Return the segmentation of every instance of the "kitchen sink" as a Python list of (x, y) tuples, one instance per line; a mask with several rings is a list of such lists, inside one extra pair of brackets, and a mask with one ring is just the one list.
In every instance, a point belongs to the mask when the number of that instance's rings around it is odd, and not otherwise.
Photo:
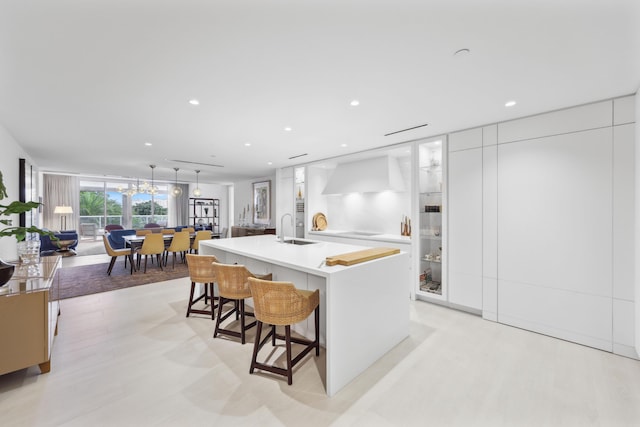
[(296, 245), (305, 245), (318, 243), (313, 241), (309, 241), (294, 239), (286, 239), (288, 240), (284, 240), (284, 243)]

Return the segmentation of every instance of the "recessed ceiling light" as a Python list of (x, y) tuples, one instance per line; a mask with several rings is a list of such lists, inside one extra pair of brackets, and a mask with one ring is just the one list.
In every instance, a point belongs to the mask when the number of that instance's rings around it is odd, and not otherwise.
[(344, 143), (339, 146), (343, 147), (345, 147), (349, 146), (345, 143)]
[(505, 107), (511, 107), (516, 105), (516, 101), (510, 100), (512, 101), (509, 101), (505, 103)]
[(357, 106), (361, 103), (359, 101), (354, 99), (354, 101), (353, 99), (350, 103), (351, 106)]
[(189, 103), (192, 105), (198, 105), (200, 104), (198, 100), (196, 99), (193, 99), (189, 100)]
[(148, 142), (145, 142), (144, 145), (147, 146), (152, 146), (152, 143)]
[(271, 162), (266, 163), (269, 165), (270, 165), (274, 164)]
[(243, 145), (247, 147), (251, 146), (251, 143), (246, 143)]
[(284, 130), (288, 132), (292, 131), (292, 128), (290, 127), (285, 127)]

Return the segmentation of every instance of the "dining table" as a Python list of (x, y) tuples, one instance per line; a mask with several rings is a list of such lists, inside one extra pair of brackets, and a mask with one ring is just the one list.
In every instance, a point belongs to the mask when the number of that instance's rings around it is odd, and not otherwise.
[[(125, 242), (125, 247), (131, 248), (131, 254), (133, 259), (133, 256), (139, 248), (141, 248), (144, 242), (146, 235), (140, 235), (133, 234), (122, 236)], [(163, 234), (165, 249), (169, 247), (173, 238), (174, 234)], [(190, 233), (190, 244), (193, 244), (197, 233)], [(211, 238), (220, 238), (220, 233), (211, 232)], [(131, 269), (131, 273), (136, 270), (136, 266), (132, 264)]]

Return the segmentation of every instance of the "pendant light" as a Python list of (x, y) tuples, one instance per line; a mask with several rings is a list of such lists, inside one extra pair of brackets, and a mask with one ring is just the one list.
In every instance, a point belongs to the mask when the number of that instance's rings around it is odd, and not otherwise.
[(201, 170), (195, 170), (196, 174), (196, 187), (193, 191), (193, 195), (196, 197), (200, 197), (202, 195), (202, 191), (199, 188), (199, 182), (198, 178), (200, 171)]
[(151, 168), (151, 185), (146, 189), (146, 193), (152, 195), (158, 194), (158, 188), (154, 183), (154, 170), (156, 166), (157, 165), (152, 164), (148, 166)]
[(171, 194), (173, 197), (177, 197), (181, 196), (183, 192), (182, 188), (178, 185), (178, 174), (179, 168), (176, 167), (174, 168), (175, 172), (175, 183), (171, 190)]

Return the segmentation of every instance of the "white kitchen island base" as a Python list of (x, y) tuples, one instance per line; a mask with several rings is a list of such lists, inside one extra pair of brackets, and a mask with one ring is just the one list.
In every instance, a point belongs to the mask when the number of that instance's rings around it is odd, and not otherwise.
[[(199, 254), (214, 255), (223, 263), (236, 263), (244, 265), (255, 274), (273, 273), (273, 280), (293, 282), (298, 289), (320, 290), (320, 324), (321, 342), (326, 348), (326, 390), (328, 395), (332, 396), (387, 352), (409, 335), (409, 295), (405, 286), (410, 279), (410, 262), (408, 253), (401, 253), (350, 266), (327, 266), (322, 263), (327, 257), (365, 249), (365, 247), (325, 242), (321, 242), (305, 245), (280, 244), (274, 235), (265, 235), (239, 238), (200, 241)], [(298, 332), (310, 338), (313, 334), (313, 318), (293, 327)]]

